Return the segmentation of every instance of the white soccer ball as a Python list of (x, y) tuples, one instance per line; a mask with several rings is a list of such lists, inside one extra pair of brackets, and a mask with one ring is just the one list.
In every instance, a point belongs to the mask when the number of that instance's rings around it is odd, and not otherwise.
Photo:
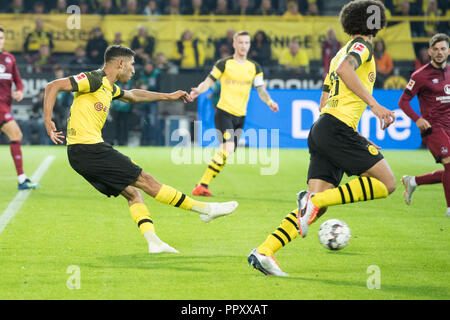
[(344, 221), (336, 219), (331, 219), (324, 222), (320, 227), (318, 232), (319, 238), (320, 243), (326, 248), (332, 250), (339, 250), (347, 246), (350, 240), (351, 236), (351, 232), (349, 227)]

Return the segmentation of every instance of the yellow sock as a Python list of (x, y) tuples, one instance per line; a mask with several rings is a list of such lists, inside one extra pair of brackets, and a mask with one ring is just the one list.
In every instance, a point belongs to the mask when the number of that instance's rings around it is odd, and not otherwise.
[(130, 206), (130, 212), (131, 216), (133, 219), (137, 224), (142, 234), (143, 234), (148, 231), (155, 231), (154, 225), (149, 212), (148, 209), (145, 204), (141, 203), (137, 203)]
[(187, 210), (193, 210), (198, 211), (197, 209), (205, 208), (206, 203), (194, 200), (185, 194), (177, 190), (170, 186), (166, 185), (162, 185), (161, 189), (155, 197), (157, 201), (177, 207)]
[(213, 157), (209, 165), (205, 171), (204, 174), (199, 182), (199, 184), (203, 185), (203, 186), (207, 187), (216, 176), (220, 173), (226, 162), (227, 155), (224, 150), (221, 150), (216, 153)]
[(271, 234), (267, 238), (257, 249), (259, 253), (267, 256), (271, 256), (279, 250), (298, 236), (298, 227), (297, 222), (298, 208), (288, 214), (282, 221), (279, 227)]
[(388, 192), (386, 186), (380, 181), (371, 177), (360, 177), (350, 181), (342, 186), (317, 193), (311, 198), (311, 201), (320, 208), (328, 206), (363, 201), (378, 199), (388, 197)]

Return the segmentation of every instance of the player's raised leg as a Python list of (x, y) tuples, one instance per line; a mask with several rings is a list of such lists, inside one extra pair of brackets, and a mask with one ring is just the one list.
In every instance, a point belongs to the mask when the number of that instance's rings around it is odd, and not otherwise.
[(307, 192), (300, 195), (298, 200), (299, 206), (299, 231), (302, 237), (306, 236), (308, 228), (311, 223), (316, 217), (319, 212), (320, 208), (341, 204), (385, 198), (395, 190), (396, 185), (394, 176), (386, 160), (382, 159), (367, 171), (363, 173), (361, 177), (354, 179), (344, 185), (314, 194)]
[(217, 202), (203, 202), (195, 200), (170, 186), (160, 183), (152, 176), (142, 171), (134, 185), (136, 187), (142, 190), (151, 196), (157, 201), (187, 210), (193, 211), (199, 213), (202, 221), (206, 223), (211, 221), (219, 217), (230, 214), (237, 208), (238, 204), (236, 201), (225, 202), (221, 203)]
[(8, 137), (10, 141), (10, 149), (11, 155), (13, 159), (17, 174), (18, 178), (18, 190), (36, 189), (39, 185), (34, 183), (28, 178), (24, 172), (23, 167), (23, 159), (21, 146), (22, 134), (20, 128), (15, 120), (12, 120), (7, 122), (1, 127), (1, 131), (5, 133)]

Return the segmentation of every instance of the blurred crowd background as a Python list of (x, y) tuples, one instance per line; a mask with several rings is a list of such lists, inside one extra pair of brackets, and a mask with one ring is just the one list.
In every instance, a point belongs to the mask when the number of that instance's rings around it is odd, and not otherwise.
[[(25, 100), (13, 107), (14, 115), (24, 133), (23, 144), (49, 144), (42, 121), (43, 90), (48, 81), (81, 72), (96, 69), (102, 66), (104, 49), (111, 44), (125, 45), (136, 51), (136, 75), (129, 83), (121, 84), (124, 88), (139, 88), (155, 91), (189, 90), (205, 77), (217, 59), (232, 55), (232, 38), (239, 24), (232, 21), (284, 21), (295, 29), (295, 21), (327, 21), (337, 17), (341, 8), (348, 1), (340, 0), (329, 1), (321, 0), (225, 0), (82, 0), (78, 1), (62, 0), (35, 1), (25, 0), (0, 0), (0, 22), (7, 31), (5, 49), (15, 54), (25, 86)], [(307, 42), (307, 38), (297, 37), (277, 39), (277, 30), (267, 31), (262, 27), (252, 33), (252, 43), (249, 56), (263, 67), (265, 79), (269, 89), (320, 89), (331, 59), (344, 43), (337, 29), (330, 27), (320, 31), (324, 34), (311, 44)], [(430, 61), (427, 51), (429, 37), (438, 32), (449, 33), (450, 12), (447, 0), (388, 0), (383, 2), (387, 8), (388, 26), (394, 27), (402, 23), (407, 23), (413, 55), (410, 59), (395, 59), (397, 47), (387, 45), (383, 38), (377, 38), (373, 46), (373, 52), (377, 67), (377, 80), (374, 87), (384, 89), (403, 89), (412, 72)], [(105, 141), (118, 145), (171, 145), (168, 137), (173, 129), (186, 122), (191, 127), (197, 111), (195, 103), (185, 105), (181, 103), (152, 103), (137, 105), (114, 101), (104, 132)], [(74, 12), (79, 13), (82, 19), (88, 15), (111, 21), (130, 21), (131, 28), (127, 23), (109, 30), (100, 24), (89, 25), (85, 39), (68, 49), (55, 47), (61, 36), (46, 25), (48, 16), (67, 15)], [(230, 26), (220, 35), (214, 38), (202, 36), (204, 32), (187, 27), (177, 31), (180, 36), (169, 45), (164, 37), (164, 27), (155, 31), (147, 26), (162, 20), (173, 24), (183, 20), (188, 27), (189, 21), (203, 21), (230, 21)], [(72, 93), (59, 93), (55, 110), (55, 120), (58, 128), (64, 129), (72, 100)], [(220, 92), (219, 83), (208, 96), (216, 104)], [(8, 25), (16, 16), (26, 20), (26, 26), (18, 27), (19, 21)], [(122, 32), (122, 28), (134, 32), (131, 36)], [(275, 41), (284, 41), (282, 46), (275, 46)], [(311, 45), (319, 53), (311, 55)], [(0, 136), (0, 143), (6, 143), (6, 137)], [(159, 47), (162, 38), (167, 44)], [(129, 16), (131, 20), (124, 20), (124, 16)], [(391, 43), (395, 43), (395, 37), (391, 37)]]

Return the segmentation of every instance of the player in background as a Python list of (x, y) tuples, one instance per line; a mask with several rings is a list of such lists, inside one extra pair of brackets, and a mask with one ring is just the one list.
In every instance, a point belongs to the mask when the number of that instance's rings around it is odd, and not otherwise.
[(144, 202), (141, 190), (160, 202), (199, 213), (202, 222), (209, 222), (218, 217), (229, 214), (234, 211), (238, 204), (234, 201), (222, 203), (207, 203), (194, 200), (183, 193), (167, 185), (159, 183), (154, 177), (144, 171), (129, 158), (113, 149), (111, 145), (105, 143), (101, 135), (101, 130), (109, 113), (111, 101), (115, 99), (130, 103), (141, 103), (162, 100), (181, 100), (185, 102), (191, 101), (189, 94), (181, 90), (168, 94), (136, 89), (124, 91), (115, 84), (116, 80), (126, 84), (135, 73), (134, 66), (134, 58), (135, 52), (128, 48), (118, 45), (112, 45), (105, 51), (103, 68), (89, 72), (83, 72), (77, 75), (55, 80), (46, 86), (44, 102), (44, 120), (48, 135), (55, 144), (63, 143), (63, 135), (61, 131), (57, 131), (52, 116), (55, 100), (59, 91), (74, 91), (75, 95), (67, 125), (67, 150), (69, 162), (73, 169), (90, 183), (100, 192), (108, 196), (115, 196), (121, 195), (127, 200), (131, 216), (136, 223), (148, 243), (150, 253), (169, 252), (177, 253), (178, 251), (160, 240), (156, 235), (154, 225), (148, 209)]
[[(11, 113), (12, 98), (19, 103), (23, 98), (23, 85), (14, 56), (11, 53), (3, 51), (5, 42), (4, 28), (0, 26), (0, 131), (4, 133), (10, 140), (10, 150), (16, 170), (18, 178), (18, 189), (21, 190), (33, 189), (39, 186), (31, 181), (24, 172), (23, 167), (23, 160), (21, 147), (22, 133), (20, 128)], [(13, 81), (16, 87), (15, 91), (11, 92)]]
[(239, 140), (239, 136), (244, 126), (247, 109), (247, 105), (252, 85), (257, 89), (260, 99), (269, 106), (272, 111), (279, 112), (278, 104), (272, 100), (265, 87), (262, 68), (258, 63), (247, 58), (250, 47), (251, 39), (250, 34), (246, 31), (242, 31), (235, 34), (233, 40), (233, 44), (234, 52), (233, 56), (218, 60), (210, 73), (203, 82), (191, 90), (190, 95), (192, 99), (205, 92), (213, 86), (214, 82), (220, 79), (221, 87), (220, 96), (214, 118), (219, 137), (221, 143), (218, 151), (213, 157), (200, 180), (193, 190), (193, 195), (204, 196), (211, 196), (208, 186), (215, 177), (220, 173), (224, 166), (227, 158), (235, 151)]
[[(443, 185), (447, 206), (446, 216), (450, 218), (450, 68), (447, 62), (449, 51), (449, 36), (441, 33), (435, 35), (430, 39), (428, 53), (431, 58), (431, 62), (414, 72), (399, 101), (399, 106), (415, 123), (419, 129), (423, 140), (437, 162), (444, 166), (444, 170), (439, 170), (421, 175), (417, 176), (403, 176), (402, 183), (405, 188), (403, 194), (406, 204), (410, 205), (412, 201), (412, 195), (418, 185), (442, 183)], [(417, 95), (418, 97), (421, 117), (414, 111), (410, 104), (410, 100)]]
[[(386, 22), (384, 5), (380, 1), (366, 0), (349, 2), (341, 9), (340, 18), (343, 30), (352, 37), (338, 52), (332, 60), (324, 82), (320, 105), (321, 115), (311, 128), (308, 138), (308, 144), (310, 155), (310, 162), (307, 179), (308, 191), (301, 191), (298, 195), (298, 209), (294, 210), (283, 219), (280, 226), (258, 247), (252, 250), (248, 258), (248, 263), (266, 275), (289, 276), (282, 271), (273, 258), (274, 254), (297, 236), (306, 237), (309, 225), (320, 217), (328, 206), (385, 198), (395, 190), (396, 185), (394, 176), (387, 162), (374, 144), (359, 134), (356, 130), (362, 114), (368, 105), (380, 121), (382, 129), (386, 129), (395, 119), (394, 113), (379, 104), (372, 96), (376, 70), (375, 62), (372, 53), (372, 42), (379, 30), (385, 26)], [(360, 176), (343, 185), (339, 185), (345, 171), (348, 176), (356, 175)], [(368, 23), (374, 11), (379, 13), (377, 26)], [(372, 6), (377, 6), (379, 10), (367, 10)]]

